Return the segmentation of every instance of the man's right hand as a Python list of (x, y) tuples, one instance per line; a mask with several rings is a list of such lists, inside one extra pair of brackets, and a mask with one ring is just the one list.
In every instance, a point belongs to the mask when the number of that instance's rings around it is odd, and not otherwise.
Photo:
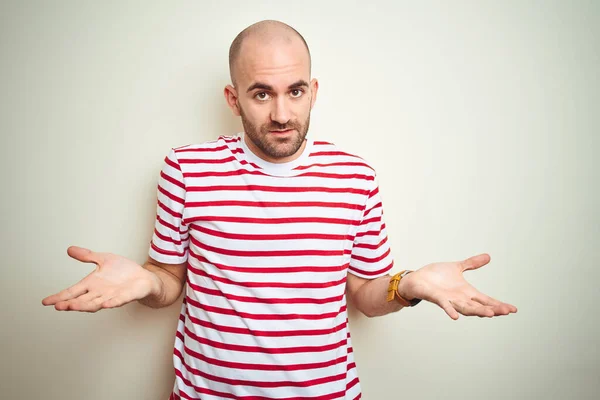
[(95, 312), (101, 309), (119, 307), (133, 301), (139, 300), (151, 295), (159, 295), (163, 283), (157, 275), (128, 259), (114, 254), (106, 253), (98, 253), (79, 247), (71, 246), (67, 251), (68, 255), (77, 260), (87, 263), (93, 263), (97, 265), (96, 269), (79, 282), (72, 286), (56, 294), (50, 296), (42, 300), (44, 306), (54, 305), (56, 310), (63, 311), (76, 311)]

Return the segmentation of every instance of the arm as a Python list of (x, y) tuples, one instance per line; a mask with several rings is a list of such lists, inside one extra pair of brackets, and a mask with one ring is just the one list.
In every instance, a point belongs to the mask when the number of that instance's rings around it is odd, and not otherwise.
[(143, 268), (155, 274), (159, 279), (159, 285), (153, 290), (151, 294), (139, 300), (140, 303), (152, 308), (160, 308), (168, 306), (174, 303), (179, 297), (185, 284), (187, 269), (187, 263), (177, 264), (169, 264), (161, 263), (149, 257)]
[(358, 310), (368, 317), (374, 317), (384, 315), (401, 310), (403, 307), (398, 301), (388, 302), (386, 300), (388, 288), (391, 276), (387, 275), (374, 279), (370, 279), (361, 278), (349, 272), (347, 275), (346, 291), (347, 295)]
[[(409, 300), (417, 298), (432, 302), (444, 310), (448, 316), (455, 320), (459, 318), (459, 313), (466, 316), (493, 317), (517, 312), (517, 308), (511, 304), (503, 303), (480, 292), (466, 281), (463, 276), (463, 272), (477, 269), (489, 263), (490, 257), (486, 253), (457, 262), (433, 263), (419, 269), (403, 277), (398, 287), (398, 293), (405, 299)], [(347, 280), (347, 294), (358, 309), (368, 317), (379, 316), (398, 311), (403, 308), (396, 300), (390, 302), (386, 299), (390, 276), (385, 276), (370, 280), (357, 277), (349, 273)]]

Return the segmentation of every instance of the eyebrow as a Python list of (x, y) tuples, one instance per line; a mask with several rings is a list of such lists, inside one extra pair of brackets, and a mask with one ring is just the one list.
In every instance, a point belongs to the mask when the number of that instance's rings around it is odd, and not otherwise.
[[(269, 91), (273, 91), (273, 87), (267, 84), (265, 84), (260, 82), (256, 82), (250, 86), (247, 90), (247, 93), (253, 91), (251, 90), (260, 89)], [(288, 86), (288, 89), (291, 89), (301, 87), (307, 87), (309, 86), (307, 82), (301, 79)]]

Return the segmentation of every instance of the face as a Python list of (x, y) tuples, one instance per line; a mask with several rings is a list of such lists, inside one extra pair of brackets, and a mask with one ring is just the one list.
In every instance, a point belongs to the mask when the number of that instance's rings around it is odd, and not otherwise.
[(240, 54), (235, 72), (236, 87), (229, 86), (225, 88), (225, 95), (229, 105), (235, 114), (241, 117), (247, 140), (248, 147), (257, 155), (267, 161), (280, 163), (291, 161), (301, 154), (305, 146), (305, 138), (309, 129), (310, 113), (316, 99), (318, 84), (317, 79), (310, 81), (310, 63), (306, 49), (302, 43), (288, 42), (265, 44), (251, 42), (248, 38)]

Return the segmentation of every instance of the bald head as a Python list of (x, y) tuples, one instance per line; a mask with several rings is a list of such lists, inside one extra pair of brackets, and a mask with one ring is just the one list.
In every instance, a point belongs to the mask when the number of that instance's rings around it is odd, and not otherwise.
[(279, 21), (271, 20), (265, 20), (256, 23), (248, 27), (238, 34), (230, 46), (229, 55), (229, 62), (230, 76), (233, 84), (236, 85), (240, 59), (244, 57), (245, 50), (250, 48), (255, 49), (260, 46), (268, 47), (279, 46), (291, 46), (300, 42), (308, 57), (309, 73), (310, 76), (310, 52), (307, 43), (300, 33), (290, 26)]

